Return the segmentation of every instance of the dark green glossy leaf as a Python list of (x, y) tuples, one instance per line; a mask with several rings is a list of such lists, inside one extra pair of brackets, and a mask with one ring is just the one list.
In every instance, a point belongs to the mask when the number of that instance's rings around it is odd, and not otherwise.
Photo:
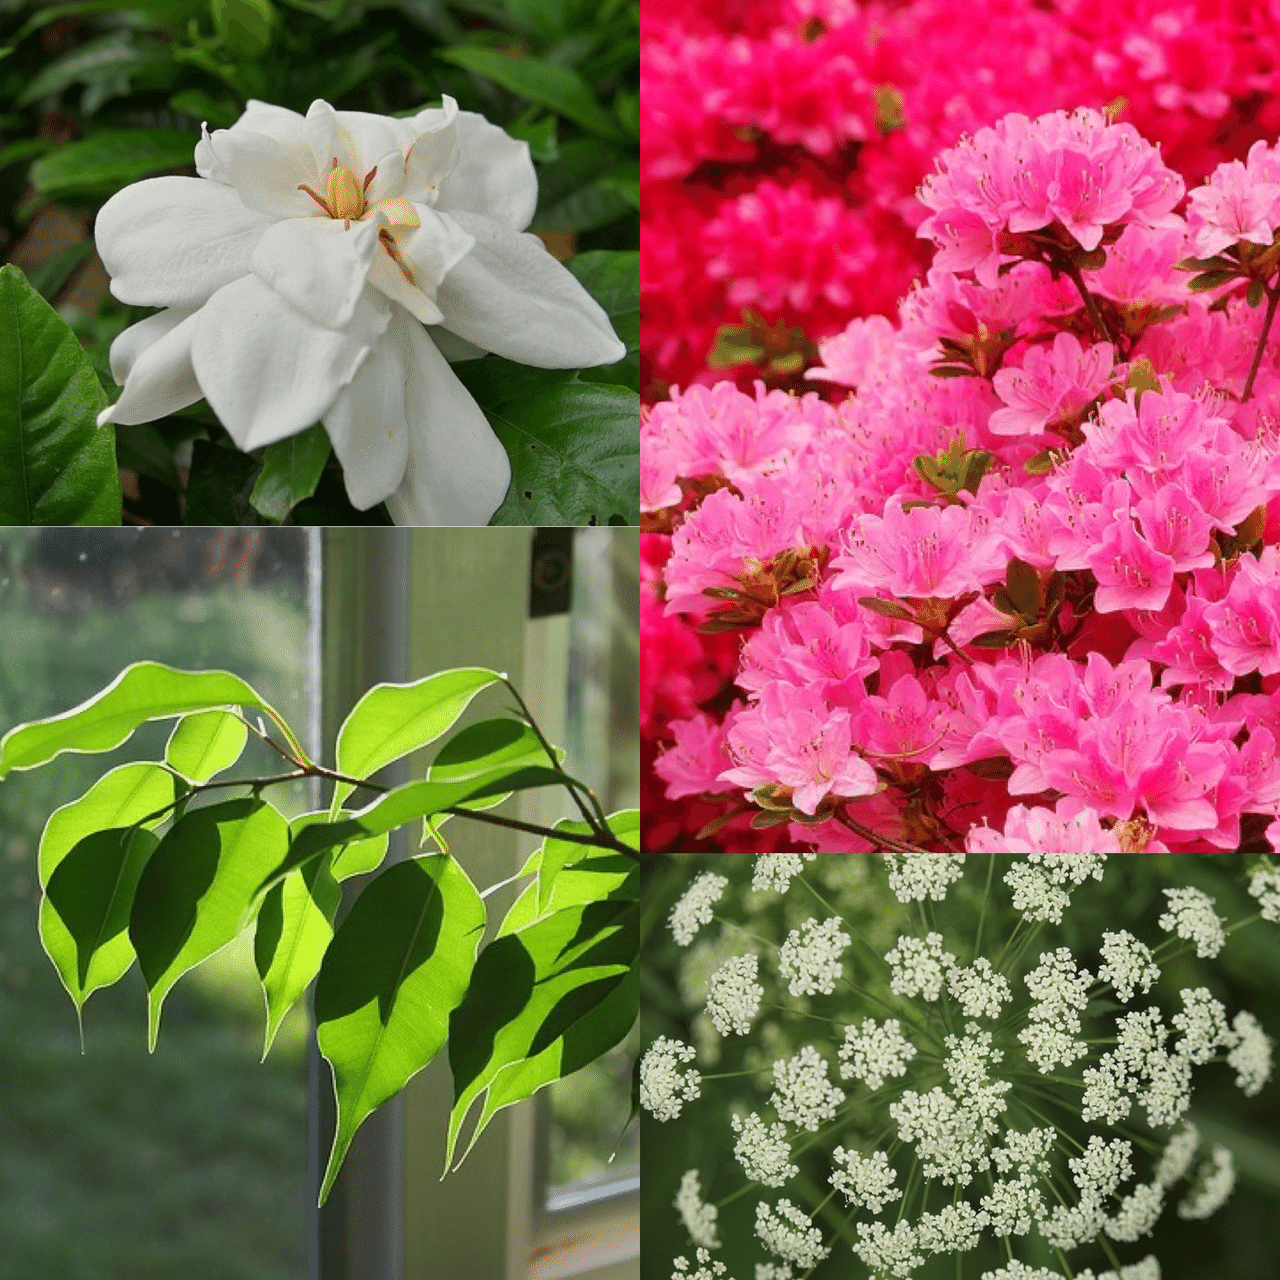
[(264, 453), (263, 464), (250, 498), (251, 505), (263, 516), (274, 523), (282, 523), (295, 505), (313, 496), (332, 450), (329, 438), (323, 424), (316, 424), (307, 430), (268, 446)]
[(639, 348), (640, 340), (640, 273), (638, 252), (614, 251), (594, 251), (574, 256), (564, 264), (606, 312), (619, 338), (627, 347), (627, 356), (617, 364), (585, 369), (578, 374), (581, 381), (606, 382), (627, 386), (638, 393), (640, 388)]
[(548, 108), (602, 137), (615, 139), (621, 133), (617, 122), (597, 101), (589, 86), (578, 74), (567, 67), (533, 57), (510, 55), (492, 49), (463, 45), (439, 51), (439, 57), (496, 83), (519, 96)]
[[(148, 424), (137, 424), (119, 429), (116, 434), (116, 452), (119, 465), (132, 470), (140, 476), (148, 477), (175, 491), (181, 489), (181, 482), (174, 459), (173, 447), (155, 426)], [(112, 379), (110, 388), (114, 393), (115, 385)]]
[(107, 404), (92, 365), (72, 330), (36, 291), (16, 266), (0, 266), (0, 330), (7, 336), (0, 358), (0, 522), (7, 524), (119, 524), (121, 516), (121, 496), (113, 449), (114, 430), (96, 427), (96, 416)]
[(60, 251), (30, 271), (28, 281), (45, 299), (51, 303), (73, 273), (94, 251), (93, 239), (86, 239)]
[(484, 903), (460, 866), (452, 858), (436, 856), (411, 859), (388, 868), (364, 889), (341, 924), (322, 962), (314, 998), (318, 1045), (333, 1069), (338, 1118), (333, 1146), (321, 1191), (321, 1202), (327, 1197), (355, 1132), (369, 1113), (400, 1091), (438, 1053), (449, 1031), (449, 1016), (465, 997), (485, 923)]
[(531, 225), (534, 229), (585, 232), (606, 226), (632, 211), (635, 206), (616, 186), (609, 185), (603, 179), (578, 189), (556, 203), (540, 207), (536, 217)]
[(192, 459), (185, 500), (185, 520), (188, 525), (259, 525), (265, 523), (252, 506), (251, 498), (262, 464), (252, 455), (214, 444), (208, 440), (196, 439), (193, 443)]
[(47, 64), (31, 79), (15, 101), (15, 105), (20, 106), (54, 97), (76, 83), (89, 84), (108, 78), (123, 78), (126, 93), (129, 76), (166, 60), (160, 45), (153, 41), (136, 42), (131, 31), (117, 31), (80, 45)]
[(273, 806), (252, 798), (241, 798), (187, 811), (164, 836), (138, 880), (128, 931), (149, 991), (149, 1044), (154, 1050), (164, 999), (182, 975), (233, 940), (251, 920), (256, 891), (264, 876), (281, 861), (288, 847), (288, 823)]

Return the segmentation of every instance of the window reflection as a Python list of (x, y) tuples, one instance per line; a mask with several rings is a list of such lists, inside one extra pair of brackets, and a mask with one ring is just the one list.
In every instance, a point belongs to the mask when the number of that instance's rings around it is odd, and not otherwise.
[[(154, 1058), (146, 1053), (146, 993), (136, 969), (114, 988), (94, 994), (85, 1009), (85, 1055), (81, 1057), (74, 1012), (37, 940), (36, 848), (44, 820), (54, 807), (77, 797), (110, 766), (162, 752), (169, 725), (150, 725), (110, 755), (66, 756), (31, 775), (13, 774), (0, 788), (0, 1156), (0, 1239), (4, 1275), (66, 1280), (95, 1276), (158, 1280), (187, 1276), (250, 1280), (301, 1280), (305, 1258), (306, 1024), (299, 1014), (261, 1066), (262, 998), (248, 950), (225, 950), (189, 975), (166, 1002), (164, 1030)], [(242, 675), (297, 726), (309, 723), (313, 679), (308, 608), (308, 533), (301, 529), (57, 529), (0, 529), (0, 727), (59, 712), (98, 691), (130, 662), (148, 658), (187, 668), (224, 667)], [(238, 768), (247, 773), (274, 770), (268, 749), (252, 741)], [(272, 798), (301, 812), (307, 796), (282, 790)]]

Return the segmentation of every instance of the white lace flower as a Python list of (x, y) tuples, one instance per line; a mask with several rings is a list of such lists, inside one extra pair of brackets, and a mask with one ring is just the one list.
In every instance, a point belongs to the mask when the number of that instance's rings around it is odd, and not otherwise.
[(1015, 1170), (1021, 1174), (1041, 1174), (1049, 1172), (1050, 1158), (1056, 1144), (1056, 1134), (1052, 1128), (1033, 1128), (1025, 1132), (1006, 1130), (1003, 1145), (991, 1151), (992, 1162), (999, 1172), (1006, 1174)]
[(1272, 1069), (1272, 1041), (1252, 1014), (1246, 1011), (1238, 1012), (1232, 1023), (1234, 1042), (1226, 1062), (1238, 1072), (1234, 1083), (1248, 1096), (1256, 1096), (1271, 1077)]
[(1258, 902), (1263, 919), (1274, 922), (1280, 922), (1280, 868), (1260, 865), (1253, 870), (1247, 890)]
[(857, 1223), (857, 1229), (861, 1242), (853, 1247), (854, 1251), (868, 1267), (874, 1280), (883, 1280), (888, 1277), (908, 1278), (913, 1270), (923, 1265), (926, 1259), (917, 1251), (920, 1246), (915, 1228), (907, 1220), (900, 1220), (891, 1231), (881, 1223)]
[(527, 146), (445, 96), (443, 105), (404, 119), (337, 110), (317, 99), (305, 115), (252, 99), (234, 126), (205, 134), (194, 150), (198, 177), (164, 176), (136, 182), (111, 197), (98, 213), (94, 237), (117, 299), (165, 309), (123, 331), (111, 346), (111, 372), (124, 391), (98, 421), (133, 425), (166, 416), (204, 397), (238, 446), (249, 451), (323, 423), (342, 467), (350, 501), (361, 510), (386, 499), (398, 524), (485, 525), (504, 498), (511, 477), (507, 454), (448, 362), (491, 352), (522, 363), (555, 368), (614, 363), (626, 353), (602, 310), (526, 228), (535, 210), (538, 184)]
[(948, 975), (947, 984), (950, 995), (959, 1003), (966, 1018), (984, 1017), (995, 1018), (999, 1016), (1002, 1005), (1011, 999), (1011, 990), (1007, 979), (994, 970), (989, 960), (981, 956), (969, 967), (952, 969)]
[(779, 1117), (809, 1131), (817, 1131), (824, 1121), (831, 1120), (845, 1097), (844, 1091), (828, 1082), (828, 1065), (811, 1044), (803, 1047), (793, 1058), (777, 1060), (773, 1065), (774, 1091), (770, 1100)]
[(755, 1273), (754, 1280), (793, 1280), (793, 1273), (789, 1264), (781, 1263), (758, 1263), (755, 1267)]
[(1179, 993), (1184, 1005), (1184, 1012), (1174, 1015), (1171, 1023), (1184, 1034), (1176, 1046), (1176, 1052), (1194, 1064), (1202, 1064), (1211, 1060), (1220, 1048), (1232, 1041), (1232, 1035), (1227, 1024), (1225, 1007), (1204, 987), (1195, 989), (1185, 988)]
[(820, 924), (812, 917), (802, 923), (800, 929), (791, 931), (779, 954), (779, 972), (792, 996), (833, 993), (841, 972), (840, 957), (852, 941), (842, 928), (839, 918), (830, 918)]
[(837, 1166), (829, 1178), (830, 1184), (843, 1194), (850, 1205), (866, 1207), (873, 1214), (881, 1212), (885, 1205), (900, 1199), (902, 1192), (895, 1185), (897, 1174), (884, 1151), (875, 1151), (869, 1158), (837, 1146), (832, 1153), (833, 1162)]
[(965, 1252), (975, 1247), (987, 1222), (986, 1214), (975, 1210), (967, 1202), (961, 1202), (943, 1207), (938, 1213), (923, 1213), (916, 1224), (919, 1246), (931, 1253)]
[(1036, 1178), (1024, 1173), (1012, 1180), (996, 1181), (991, 1192), (980, 1200), (980, 1207), (986, 1215), (993, 1233), (998, 1236), (1025, 1235), (1031, 1230), (1033, 1222), (1042, 1218), (1045, 1212), (1042, 1194), (1038, 1187)]
[(722, 1035), (734, 1034), (747, 1035), (758, 1012), (765, 988), (756, 981), (758, 970), (758, 958), (754, 953), (730, 958), (712, 974), (709, 980), (706, 1008), (715, 1028)]
[(783, 1123), (775, 1123), (767, 1126), (756, 1113), (752, 1112), (744, 1119), (735, 1114), (732, 1118), (732, 1128), (739, 1136), (733, 1153), (749, 1178), (769, 1187), (779, 1187), (799, 1172), (798, 1167), (790, 1162), (790, 1146)]
[(956, 964), (956, 957), (943, 949), (942, 934), (931, 932), (923, 940), (910, 936), (901, 937), (894, 948), (884, 956), (891, 969), (891, 990), (896, 994), (913, 998), (919, 996), (931, 1003), (939, 998), (947, 975)]
[(1080, 1156), (1067, 1160), (1074, 1182), (1084, 1197), (1101, 1200), (1115, 1194), (1119, 1186), (1132, 1175), (1132, 1144), (1122, 1139), (1105, 1140), (1096, 1134), (1089, 1138), (1085, 1149)]
[(710, 924), (713, 918), (713, 908), (720, 899), (729, 882), (726, 878), (712, 872), (704, 872), (697, 876), (674, 906), (669, 917), (669, 926), (678, 945), (687, 946), (691, 943), (701, 927)]
[(1131, 1192), (1121, 1200), (1119, 1207), (1107, 1220), (1104, 1229), (1111, 1238), (1120, 1242), (1131, 1243), (1150, 1233), (1164, 1208), (1164, 1188), (1158, 1183), (1143, 1183), (1135, 1186)]
[(1189, 1059), (1177, 1054), (1170, 1054), (1162, 1050), (1149, 1056), (1146, 1063), (1147, 1087), (1137, 1094), (1139, 1103), (1146, 1108), (1148, 1122), (1153, 1128), (1169, 1126), (1175, 1123), (1183, 1116), (1190, 1105), (1192, 1085), (1192, 1067)]
[(701, 1197), (700, 1177), (697, 1170), (688, 1170), (682, 1176), (681, 1184), (674, 1202), (689, 1235), (696, 1245), (712, 1250), (720, 1247), (716, 1223), (719, 1214), (715, 1205), (704, 1203)]
[(1104, 932), (1101, 952), (1104, 963), (1099, 967), (1098, 976), (1100, 981), (1110, 983), (1121, 1002), (1128, 1003), (1139, 986), (1145, 995), (1160, 975), (1159, 967), (1154, 962), (1151, 950), (1129, 932), (1122, 930), (1114, 932)]
[(1195, 942), (1197, 955), (1202, 958), (1215, 958), (1225, 943), (1223, 921), (1214, 910), (1214, 899), (1199, 889), (1187, 887), (1163, 890), (1171, 908), (1158, 921), (1161, 928), (1182, 938)]
[(640, 1105), (660, 1121), (669, 1121), (680, 1116), (685, 1101), (695, 1100), (700, 1094), (700, 1075), (696, 1070), (680, 1071), (680, 1064), (693, 1061), (696, 1055), (692, 1047), (680, 1041), (660, 1035), (644, 1054), (640, 1066)]
[(944, 901), (948, 887), (962, 876), (966, 854), (924, 853), (905, 855), (885, 854), (884, 860), (889, 870), (889, 887), (900, 902), (923, 901), (926, 897), (938, 902)]
[(1076, 1280), (1161, 1280), (1160, 1264), (1154, 1255), (1150, 1255), (1137, 1264), (1121, 1265), (1119, 1271), (1110, 1270), (1096, 1275), (1091, 1268), (1076, 1272)]
[(822, 1233), (813, 1226), (810, 1218), (784, 1197), (774, 1208), (763, 1202), (757, 1204), (755, 1233), (769, 1251), (801, 1268), (813, 1267), (827, 1256), (830, 1250), (822, 1245)]
[(1163, 1152), (1155, 1170), (1154, 1181), (1166, 1190), (1187, 1173), (1200, 1141), (1200, 1133), (1194, 1124), (1186, 1122), (1172, 1135)]
[(1075, 1038), (1081, 1030), (1080, 1013), (1087, 1005), (1087, 994), (1092, 978), (1087, 970), (1077, 970), (1070, 949), (1060, 947), (1053, 953), (1042, 953), (1038, 967), (1026, 975), (1024, 982), (1037, 1003), (1031, 1007), (1031, 1023), (1021, 1031), (1018, 1037), (1027, 1047), (1027, 1058), (1046, 1074), (1058, 1065), (1069, 1065), (1089, 1051), (1087, 1044)]
[(671, 1280), (720, 1280), (727, 1277), (727, 1268), (721, 1261), (712, 1259), (710, 1252), (704, 1248), (698, 1248), (695, 1257), (697, 1265), (695, 1270), (689, 1271), (689, 1261), (684, 1257), (678, 1257), (673, 1260), (673, 1270)]
[(1236, 1175), (1232, 1153), (1223, 1145), (1214, 1145), (1208, 1158), (1196, 1172), (1197, 1187), (1179, 1204), (1177, 1212), (1180, 1218), (1191, 1220), (1203, 1219), (1209, 1217), (1226, 1202), (1234, 1188)]
[(915, 1046), (903, 1036), (898, 1019), (887, 1019), (882, 1025), (871, 1018), (866, 1018), (859, 1027), (847, 1026), (844, 1033), (844, 1043), (838, 1049), (841, 1079), (857, 1078), (862, 1080), (873, 1090), (880, 1089), (886, 1077), (899, 1077), (905, 1073), (908, 1062), (917, 1055)]
[(1061, 1273), (1047, 1268), (1033, 1268), (1015, 1259), (1010, 1261), (1007, 1266), (983, 1273), (981, 1280), (1063, 1280)]
[(754, 892), (776, 891), (781, 893), (787, 890), (793, 877), (801, 873), (806, 862), (813, 862), (817, 854), (774, 853), (757, 855), (751, 887)]

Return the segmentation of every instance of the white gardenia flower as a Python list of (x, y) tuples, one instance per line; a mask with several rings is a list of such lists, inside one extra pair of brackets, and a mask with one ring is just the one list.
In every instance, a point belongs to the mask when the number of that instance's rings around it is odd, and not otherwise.
[(305, 115), (253, 99), (232, 128), (204, 133), (194, 152), (198, 177), (164, 176), (132, 184), (109, 199), (98, 214), (94, 237), (115, 297), (126, 303), (165, 308), (120, 333), (111, 348), (112, 374), (124, 390), (99, 423), (143, 424), (205, 399), (241, 450), (262, 447), (323, 422), (342, 467), (352, 506), (364, 510), (385, 499), (397, 524), (482, 526), (502, 503), (511, 477), (507, 454), (448, 362), (489, 352), (542, 368), (573, 368), (613, 363), (626, 354), (603, 311), (526, 228), (534, 214), (538, 185), (527, 146), (445, 96), (441, 105), (405, 119), (336, 110), (318, 99)]

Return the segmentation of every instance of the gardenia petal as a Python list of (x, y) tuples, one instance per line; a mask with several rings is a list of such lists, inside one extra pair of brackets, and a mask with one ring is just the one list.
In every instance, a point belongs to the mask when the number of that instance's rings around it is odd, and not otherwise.
[(217, 163), (235, 189), (245, 207), (277, 220), (310, 216), (317, 208), (306, 192), (299, 189), (300, 184), (315, 185), (319, 179), (319, 168), (307, 162), (302, 153), (269, 136), (246, 129), (233, 128), (208, 135), (207, 142)]
[(386, 334), (324, 417), (324, 424), (343, 471), (348, 498), (357, 510), (366, 510), (389, 496), (402, 481), (410, 444), (405, 408), (406, 368), (395, 317)]
[(275, 223), (263, 234), (250, 262), (254, 273), (287, 301), (316, 323), (334, 330), (350, 321), (375, 256), (379, 254), (379, 219), (356, 223), (347, 231), (340, 221), (323, 217), (306, 217)]
[(536, 235), (516, 233), (485, 216), (455, 212), (451, 219), (476, 239), (475, 249), (452, 269), (436, 293), (446, 329), (489, 351), (517, 362), (544, 368), (575, 368), (610, 364), (622, 359), (627, 350), (614, 333), (607, 315), (578, 282), (545, 248)]
[(110, 355), (113, 378), (125, 387), (117, 402), (101, 412), (97, 419), (99, 427), (111, 422), (121, 425), (145, 423), (169, 415), (198, 401), (203, 393), (196, 379), (191, 360), (191, 343), (198, 311), (174, 308), (146, 318), (121, 332), (112, 344)]
[(323, 417), (356, 372), (388, 324), (389, 310), (375, 293), (362, 298), (351, 321), (341, 330), (328, 329), (303, 316), (255, 275), (249, 275), (217, 292), (197, 315), (191, 355), (197, 379), (214, 412), (240, 448), (247, 451), (300, 432)]
[(413, 123), (422, 130), (405, 156), (405, 184), (403, 194), (409, 200), (434, 206), (438, 203), (442, 186), (457, 166), (460, 150), (459, 136), (456, 122), (458, 114), (456, 101), (445, 94), (442, 108), (420, 113)]
[(245, 208), (233, 189), (198, 178), (167, 176), (144, 180), (121, 189), (102, 206), (95, 223), (95, 243), (110, 279), (110, 291), (121, 301), (135, 305), (191, 307), (200, 305), (226, 284), (248, 273), (254, 248), (271, 223), (267, 217)]
[(459, 111), (456, 124), (459, 147), (458, 161), (441, 187), (436, 207), (442, 211), (481, 214), (515, 231), (523, 231), (533, 218), (538, 198), (537, 178), (527, 143), (513, 139), (503, 130), (476, 113)]
[(502, 502), (510, 483), (510, 461), (480, 409), (421, 326), (397, 310), (390, 332), (407, 352), (406, 407), (410, 436), (409, 457), (403, 482), (387, 502), (394, 521), (402, 525), (486, 525)]

